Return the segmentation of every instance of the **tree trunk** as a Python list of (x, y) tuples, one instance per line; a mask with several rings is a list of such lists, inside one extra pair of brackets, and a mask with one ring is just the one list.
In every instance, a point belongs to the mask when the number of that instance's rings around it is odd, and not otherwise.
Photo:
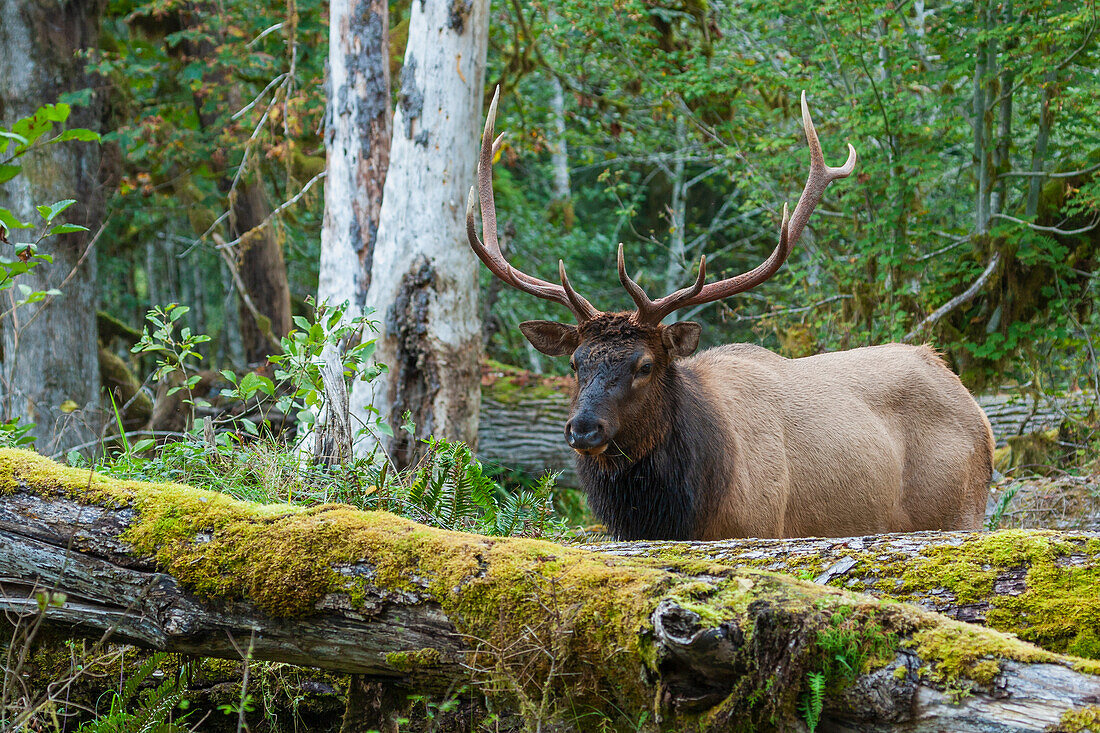
[(568, 202), (572, 197), (570, 180), (568, 147), (566, 135), (566, 117), (564, 92), (560, 79), (555, 75), (550, 75), (551, 95), (551, 110), (553, 117), (553, 125), (554, 137), (551, 152), (551, 164), (553, 172), (553, 199), (563, 202)]
[[(975, 232), (980, 234), (987, 232), (990, 218), (989, 163), (989, 154), (987, 148), (988, 135), (987, 104), (987, 75), (992, 54), (990, 47), (993, 41), (983, 38), (977, 44), (973, 85), (972, 114), (974, 167), (977, 175), (975, 206)], [(983, 22), (981, 28), (987, 32), (991, 26), (991, 11), (988, 0), (984, 0), (981, 15)]]
[[(395, 128), (366, 305), (376, 311), (382, 323), (376, 358), (390, 368), (386, 375), (368, 385), (358, 382), (352, 396), (352, 409), (367, 422), (371, 403), (396, 433), (388, 452), (399, 467), (416, 462), (423, 448), (422, 440), (431, 434), (476, 445), (479, 386), (480, 323), (477, 312), (477, 265), (466, 241), (464, 218), (467, 193), (475, 179), (488, 28), (488, 0), (473, 0), (466, 4), (427, 0), (412, 5)], [(399, 428), (407, 411), (416, 427), (411, 434)]]
[(677, 153), (670, 176), (672, 187), (670, 211), (671, 215), (669, 252), (665, 276), (665, 292), (671, 293), (679, 289), (682, 285), (685, 278), (685, 266), (688, 262), (685, 244), (686, 216), (686, 201), (687, 193), (685, 167), (685, 158), (687, 154), (686, 124), (682, 115), (676, 121), (676, 137)]
[[(2, 323), (4, 417), (34, 423), (39, 449), (52, 454), (95, 439), (102, 423), (96, 327), (96, 254), (89, 244), (102, 219), (103, 203), (98, 181), (100, 152), (98, 144), (72, 142), (48, 146), (22, 158), (23, 172), (2, 187), (5, 207), (26, 220), (38, 220), (33, 207), (72, 198), (78, 202), (65, 213), (66, 221), (86, 226), (92, 231), (51, 237), (43, 242), (40, 251), (54, 257), (17, 280), (35, 291), (61, 288), (61, 296), (15, 309)], [(10, 123), (32, 114), (41, 104), (57, 102), (63, 93), (83, 89), (93, 84), (84, 71), (84, 58), (78, 53), (98, 47), (99, 0), (77, 0), (61, 3), (0, 0), (0, 120)], [(100, 102), (94, 94), (89, 106), (73, 109), (68, 126), (99, 129)], [(6, 291), (0, 311), (10, 309), (19, 296), (18, 288)]]
[[(1084, 605), (1074, 593), (1092, 593), (1100, 549), (1097, 538), (1049, 533), (956, 534), (791, 542), (787, 544), (651, 543), (636, 558), (524, 539), (496, 539), (430, 529), (390, 515), (330, 505), (308, 509), (247, 504), (216, 493), (182, 487), (122, 482), (59, 466), (32, 453), (0, 450), (0, 604), (8, 613), (42, 614), (52, 627), (176, 652), (238, 658), (240, 641), (251, 638), (251, 657), (367, 674), (423, 691), (452, 689), (467, 683), (534, 723), (591, 730), (599, 715), (646, 730), (798, 729), (814, 713), (807, 680), (821, 673), (827, 691), (821, 716), (833, 729), (871, 731), (1041, 731), (1062, 725), (1074, 709), (1094, 705), (1100, 694), (1100, 662), (1057, 655), (993, 631), (916, 608), (727, 563), (762, 557), (769, 551), (821, 554), (825, 561), (856, 551), (853, 542), (903, 564), (922, 550), (987, 543), (975, 558), (995, 568), (1024, 558), (1029, 577), (1038, 568), (1051, 583), (1042, 593), (1058, 602)], [(620, 543), (609, 551), (639, 553)], [(43, 591), (55, 601), (39, 606)]]
[[(1054, 112), (1053, 101), (1057, 92), (1057, 74), (1056, 69), (1051, 69), (1044, 77), (1036, 140), (1031, 161), (1030, 170), (1034, 173), (1039, 173), (1043, 170), (1052, 127)], [(1029, 178), (1028, 196), (1026, 203), (1025, 218), (1030, 221), (1034, 219), (1038, 212), (1040, 193), (1042, 188), (1043, 178), (1038, 175), (1034, 175)]]
[(330, 5), (329, 87), (326, 131), (327, 169), (318, 294), (318, 303), (328, 301), (335, 306), (346, 300), (350, 302), (349, 317), (361, 315), (370, 281), (392, 133), (390, 98), (388, 9), (386, 0), (337, 0)]
[[(998, 92), (1000, 96), (998, 119), (997, 145), (994, 152), (993, 167), (995, 175), (992, 181), (991, 215), (995, 215), (1003, 213), (1008, 204), (1008, 178), (1001, 175), (1012, 169), (1011, 152), (1012, 135), (1011, 130), (1015, 76), (1012, 66), (1012, 58), (1016, 44), (1010, 40), (1006, 40), (999, 75)], [(1011, 0), (1005, 0), (1002, 9), (1002, 22), (1006, 27), (1013, 22), (1013, 9)]]
[(246, 291), (261, 315), (257, 319), (242, 301), (238, 306), (240, 333), (247, 363), (265, 362), (267, 356), (275, 352), (280, 338), (289, 332), (292, 321), (289, 286), (283, 252), (273, 223), (262, 224), (272, 213), (259, 172), (246, 176), (232, 200), (232, 235), (242, 239), (237, 246), (237, 265)]

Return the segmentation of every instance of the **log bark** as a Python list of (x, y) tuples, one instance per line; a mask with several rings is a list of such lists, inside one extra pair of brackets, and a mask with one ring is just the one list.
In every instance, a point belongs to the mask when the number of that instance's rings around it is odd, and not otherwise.
[[(49, 624), (74, 634), (103, 634), (144, 647), (231, 658), (249, 644), (253, 657), (362, 673), (423, 689), (470, 681), (533, 721), (553, 721), (584, 730), (597, 712), (648, 730), (800, 729), (808, 675), (820, 671), (828, 679), (823, 718), (836, 730), (1038, 731), (1062, 725), (1066, 715), (1100, 701), (1100, 663), (1057, 655), (996, 632), (916, 608), (732, 564), (730, 553), (761, 553), (731, 545), (611, 545), (598, 552), (534, 540), (489, 538), (430, 529), (388, 514), (332, 505), (303, 509), (283, 505), (257, 506), (191, 487), (122, 482), (59, 466), (32, 453), (0, 450), (0, 606), (10, 612), (40, 613), (34, 590), (62, 591), (65, 603), (42, 610)], [(1018, 533), (990, 535), (1037, 558), (1055, 542), (1070, 545), (1094, 576), (1100, 538)], [(890, 552), (900, 552), (906, 542), (952, 547), (963, 535), (881, 539)], [(809, 553), (851, 552), (832, 540), (769, 547)], [(833, 657), (848, 659), (854, 674), (842, 676)], [(846, 644), (839, 654), (826, 640), (839, 638)]]

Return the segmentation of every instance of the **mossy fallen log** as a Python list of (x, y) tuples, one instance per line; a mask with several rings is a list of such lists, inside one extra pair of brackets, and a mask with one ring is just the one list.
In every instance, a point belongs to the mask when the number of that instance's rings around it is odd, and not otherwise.
[[(597, 714), (618, 727), (647, 730), (791, 730), (819, 717), (850, 730), (1068, 730), (1100, 701), (1100, 662), (1054, 654), (1004, 634), (916, 608), (753, 568), (736, 568), (708, 556), (625, 556), (521, 539), (496, 539), (434, 530), (385, 513), (367, 513), (336, 505), (305, 508), (254, 505), (186, 486), (123, 482), (60, 466), (27, 452), (0, 450), (0, 605), (10, 612), (42, 613), (53, 628), (98, 635), (109, 629), (115, 639), (153, 648), (231, 658), (250, 647), (253, 657), (366, 674), (423, 690), (467, 683), (529, 717), (589, 731)], [(35, 593), (64, 593), (64, 603), (40, 605)]]
[(1029, 530), (1007, 530), (991, 533), (929, 532), (849, 538), (758, 539), (711, 542), (625, 542), (588, 545), (588, 549), (630, 557), (662, 558), (681, 565), (716, 563), (733, 568), (745, 567), (789, 574), (818, 583), (865, 593), (880, 598), (911, 603), (962, 621), (981, 624), (1016, 635), (1049, 650), (1100, 660), (1100, 533)]

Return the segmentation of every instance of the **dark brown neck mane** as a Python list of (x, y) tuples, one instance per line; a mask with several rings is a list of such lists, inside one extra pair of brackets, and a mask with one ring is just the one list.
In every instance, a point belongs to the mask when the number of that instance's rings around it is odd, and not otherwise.
[(704, 494), (703, 487), (721, 485), (713, 480), (725, 462), (719, 451), (722, 441), (687, 370), (674, 363), (668, 367), (660, 405), (649, 416), (643, 429), (633, 431), (626, 425), (608, 450), (596, 457), (577, 455), (577, 467), (591, 508), (617, 540), (649, 539), (687, 540), (699, 538), (701, 523), (699, 519), (714, 504), (713, 497)]

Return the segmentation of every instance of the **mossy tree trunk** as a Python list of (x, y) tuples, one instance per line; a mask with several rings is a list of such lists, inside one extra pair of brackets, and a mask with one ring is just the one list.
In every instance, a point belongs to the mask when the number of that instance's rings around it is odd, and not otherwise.
[[(920, 609), (725, 562), (737, 545), (661, 545), (627, 557), (622, 544), (601, 553), (524, 539), (496, 539), (430, 529), (397, 517), (331, 505), (308, 509), (245, 504), (219, 494), (178, 486), (119, 482), (9, 449), (0, 455), (0, 604), (9, 611), (40, 612), (34, 589), (65, 592), (64, 602), (43, 611), (52, 627), (99, 635), (109, 629), (119, 641), (194, 654), (231, 657), (250, 645), (253, 657), (360, 673), (421, 691), (467, 684), (528, 720), (590, 730), (599, 715), (646, 730), (795, 730), (818, 715), (844, 730), (1040, 731), (1086, 715), (1100, 697), (1100, 662), (1057, 655), (995, 631)], [(1018, 533), (991, 535), (988, 564), (1049, 556), (1051, 545), (1069, 544), (1066, 556), (1095, 573), (1098, 538)], [(823, 708), (815, 709), (810, 681), (820, 679)]]
[[(34, 423), (39, 449), (53, 454), (96, 439), (105, 413), (101, 410), (96, 331), (96, 253), (90, 242), (103, 218), (99, 146), (93, 143), (71, 142), (44, 147), (21, 158), (23, 172), (0, 187), (0, 202), (21, 219), (41, 222), (34, 207), (73, 198), (77, 202), (63, 214), (66, 221), (88, 227), (90, 231), (46, 238), (39, 251), (54, 258), (18, 278), (19, 287), (5, 291), (0, 310), (7, 314), (2, 323), (3, 368), (2, 377), (2, 419), (19, 418), (25, 423)], [(58, 3), (35, 0), (0, 0), (0, 120), (7, 125), (32, 114), (43, 104), (60, 102), (63, 94), (94, 86), (85, 72), (83, 52), (97, 48), (101, 0), (74, 0)], [(74, 108), (67, 126), (100, 129), (101, 101), (94, 91), (87, 105)], [(24, 285), (37, 292), (58, 288), (62, 294), (44, 301), (13, 308)], [(4, 245), (4, 258), (12, 258), (11, 245)]]

